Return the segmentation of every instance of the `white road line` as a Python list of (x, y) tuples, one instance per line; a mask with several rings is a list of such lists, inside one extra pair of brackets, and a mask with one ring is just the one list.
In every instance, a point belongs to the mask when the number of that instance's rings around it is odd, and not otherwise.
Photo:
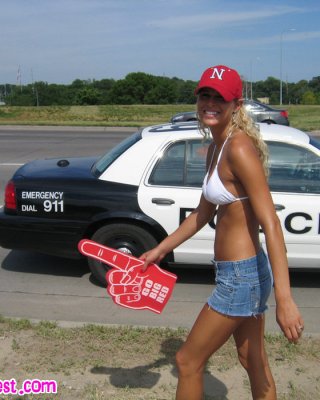
[(0, 163), (0, 166), (19, 166), (24, 165), (23, 163)]

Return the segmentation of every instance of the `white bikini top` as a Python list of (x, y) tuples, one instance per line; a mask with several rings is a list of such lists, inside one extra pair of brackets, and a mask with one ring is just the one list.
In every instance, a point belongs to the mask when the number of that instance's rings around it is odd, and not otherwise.
[(208, 179), (208, 175), (211, 169), (215, 152), (215, 148), (213, 152), (212, 157), (208, 171), (204, 179), (202, 190), (203, 194), (207, 201), (217, 205), (223, 205), (233, 203), (233, 202), (248, 199), (248, 197), (236, 197), (226, 189), (219, 176), (218, 171), (218, 166), (225, 144), (230, 136), (230, 132), (225, 141), (222, 146), (222, 147), (218, 156), (217, 162), (213, 172), (209, 180)]

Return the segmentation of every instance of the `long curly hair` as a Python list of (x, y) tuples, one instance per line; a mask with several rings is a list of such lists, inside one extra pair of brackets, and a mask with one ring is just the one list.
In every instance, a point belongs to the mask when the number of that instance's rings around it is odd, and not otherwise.
[[(267, 178), (269, 174), (268, 161), (268, 148), (261, 135), (258, 124), (257, 126), (252, 119), (248, 114), (245, 109), (243, 104), (238, 111), (234, 113), (232, 118), (231, 125), (231, 129), (234, 133), (235, 130), (240, 130), (250, 137), (253, 143), (256, 148), (264, 169)], [(202, 123), (198, 117), (198, 127), (200, 131), (203, 135), (205, 139), (212, 138), (211, 132), (209, 128)]]

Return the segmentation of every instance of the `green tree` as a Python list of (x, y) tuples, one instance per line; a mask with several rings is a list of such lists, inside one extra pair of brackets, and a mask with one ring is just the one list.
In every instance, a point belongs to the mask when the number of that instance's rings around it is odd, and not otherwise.
[(92, 84), (93, 88), (98, 90), (99, 94), (99, 100), (98, 104), (107, 104), (111, 103), (110, 98), (110, 92), (112, 88), (115, 83), (115, 79), (103, 79), (99, 81), (94, 80)]
[(83, 80), (78, 79), (74, 80), (71, 84), (71, 87), (75, 89), (81, 89), (86, 86), (87, 86), (88, 82), (85, 80)]
[(304, 92), (303, 96), (302, 94), (301, 104), (306, 105), (313, 105), (317, 104), (317, 101), (316, 96), (312, 91), (308, 90), (309, 91)]
[(279, 99), (280, 95), (279, 90), (280, 85), (280, 81), (277, 79), (273, 77), (268, 77), (266, 81), (259, 81), (254, 83), (253, 90), (254, 98), (268, 97), (270, 101), (270, 103), (275, 104), (279, 103)]
[(308, 81), (304, 80), (300, 80), (298, 83), (294, 84), (295, 85), (291, 88), (290, 97), (292, 99), (292, 103), (295, 104), (300, 104), (304, 93), (308, 90), (309, 90), (308, 85)]
[(312, 78), (313, 79), (309, 82), (308, 86), (313, 90), (315, 91), (313, 92), (319, 92), (320, 94), (320, 76), (319, 76)]
[[(89, 79), (85, 80), (75, 79), (70, 85), (50, 84), (41, 81), (23, 86), (5, 84), (0, 86), (0, 99), (10, 105), (32, 106), (36, 105), (47, 106), (53, 105), (94, 104), (172, 104), (176, 103), (187, 104), (194, 104), (196, 99), (194, 93), (197, 82), (189, 80), (185, 81), (176, 77), (172, 78), (161, 76), (155, 76), (141, 72), (130, 73), (123, 79), (116, 81), (112, 79), (93, 80)], [(296, 83), (289, 83), (283, 82), (283, 101), (287, 104), (297, 104), (301, 103), (320, 104), (320, 75), (309, 80), (302, 80)], [(279, 104), (279, 96), (280, 84), (279, 80), (273, 77), (269, 77), (264, 81), (253, 82), (253, 92), (254, 98), (268, 97), (271, 104)]]
[(76, 104), (81, 105), (96, 105), (99, 103), (100, 95), (99, 91), (97, 89), (90, 87), (84, 87), (77, 92), (75, 100)]
[(144, 101), (145, 104), (171, 104), (175, 102), (177, 97), (175, 84), (168, 78), (158, 77), (155, 81), (154, 86), (145, 94)]
[(117, 81), (112, 87), (110, 93), (110, 100), (115, 104), (144, 104), (146, 94), (154, 87), (155, 81), (155, 77), (151, 75), (140, 72), (135, 73), (131, 73), (126, 76), (125, 79)]
[(131, 88), (129, 88), (126, 81), (124, 80), (118, 80), (113, 86), (110, 91), (108, 97), (111, 104), (135, 104), (135, 98)]
[(6, 103), (15, 106), (33, 106), (35, 105), (34, 101), (34, 97), (30, 86), (21, 86), (23, 87), (16, 86), (6, 98)]
[(193, 81), (189, 80), (185, 81), (182, 80), (177, 78), (173, 78), (176, 84), (177, 88), (177, 97), (176, 101), (177, 103), (188, 104), (194, 104), (196, 100), (194, 93), (197, 83)]

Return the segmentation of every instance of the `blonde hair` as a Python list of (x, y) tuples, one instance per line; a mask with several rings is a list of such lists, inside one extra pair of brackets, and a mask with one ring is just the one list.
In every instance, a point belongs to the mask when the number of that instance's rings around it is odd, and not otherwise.
[[(243, 105), (242, 105), (238, 111), (234, 113), (232, 118), (231, 125), (231, 131), (233, 132), (237, 130), (240, 130), (250, 137), (253, 143), (256, 148), (264, 169), (267, 178), (269, 173), (268, 164), (268, 148), (266, 144), (263, 139), (258, 126), (247, 113)], [(200, 131), (203, 135), (206, 140), (212, 137), (210, 129), (201, 122), (198, 117), (198, 127)]]

